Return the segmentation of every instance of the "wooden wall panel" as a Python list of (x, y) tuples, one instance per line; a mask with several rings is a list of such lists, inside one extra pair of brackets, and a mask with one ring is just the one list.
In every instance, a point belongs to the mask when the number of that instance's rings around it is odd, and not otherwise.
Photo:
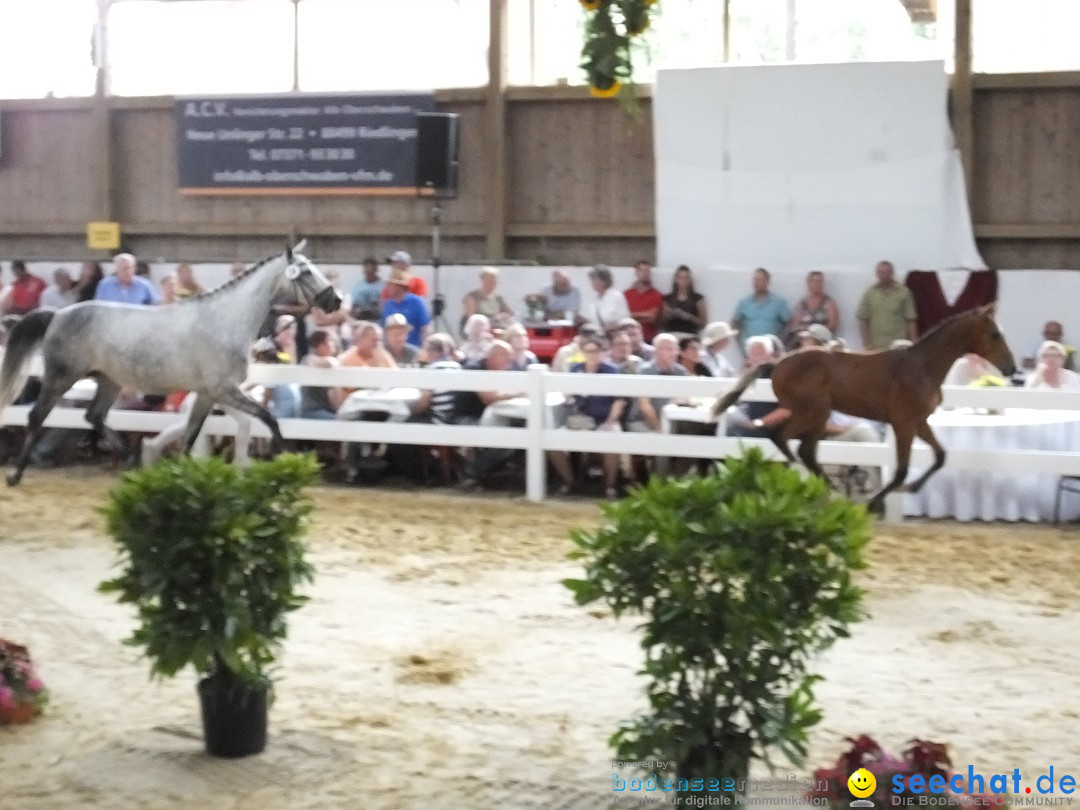
[(89, 170), (94, 161), (89, 109), (30, 109), (23, 107), (12, 109), (4, 107), (2, 117), (2, 153), (0, 157), (0, 223), (74, 223), (84, 228), (91, 217), (93, 173)]
[(652, 223), (654, 219), (654, 172), (651, 103), (643, 98), (641, 120), (630, 119), (618, 103), (574, 100), (512, 101), (509, 113), (510, 183), (509, 221), (515, 223)]
[(1065, 241), (1037, 240), (980, 240), (978, 244), (984, 260), (989, 267), (1002, 270), (1017, 269), (1060, 269), (1066, 271), (1080, 270), (1080, 240)]

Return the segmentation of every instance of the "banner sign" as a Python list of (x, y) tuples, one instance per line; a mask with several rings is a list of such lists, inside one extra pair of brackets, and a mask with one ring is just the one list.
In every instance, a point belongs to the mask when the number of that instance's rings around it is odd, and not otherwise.
[(434, 111), (434, 93), (333, 95), (301, 94), (270, 96), (177, 98), (175, 105), (179, 189), (182, 194), (415, 194), (417, 113)]

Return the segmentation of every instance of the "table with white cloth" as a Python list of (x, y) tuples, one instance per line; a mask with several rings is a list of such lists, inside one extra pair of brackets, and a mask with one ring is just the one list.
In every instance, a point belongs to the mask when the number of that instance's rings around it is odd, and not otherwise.
[[(527, 421), (530, 402), (528, 397), (522, 396), (494, 402), (486, 407), (480, 421), (480, 426), (506, 426), (511, 424), (515, 421)], [(565, 420), (567, 399), (562, 392), (547, 392), (545, 406), (546, 421), (545, 428), (551, 429), (561, 426)]]
[[(960, 469), (947, 464), (930, 478), (919, 493), (903, 495), (905, 516), (950, 517), (960, 521), (982, 520), (1029, 521), (1051, 521), (1059, 475), (1009, 470), (1007, 456), (990, 469)], [(945, 450), (1016, 450), (1080, 452), (1080, 411), (1071, 410), (1007, 409), (1000, 413), (977, 412), (970, 409), (938, 410), (929, 419), (929, 424)], [(1072, 520), (1080, 516), (1080, 497), (1066, 495), (1062, 502), (1061, 519)], [(923, 472), (912, 466), (906, 479), (913, 482)], [(916, 439), (915, 446), (922, 445), (921, 440)]]
[(716, 435), (723, 436), (726, 424), (726, 413), (714, 418), (712, 411), (717, 399), (708, 398), (687, 403), (668, 402), (662, 409), (661, 414), (662, 432), (671, 434), (674, 422), (687, 422), (699, 424), (716, 424)]
[(363, 418), (363, 414), (385, 414), (389, 422), (404, 422), (410, 417), (413, 405), (418, 402), (421, 396), (421, 390), (417, 388), (399, 387), (390, 389), (363, 389), (355, 391), (349, 395), (338, 409), (336, 417), (341, 420), (355, 420)]

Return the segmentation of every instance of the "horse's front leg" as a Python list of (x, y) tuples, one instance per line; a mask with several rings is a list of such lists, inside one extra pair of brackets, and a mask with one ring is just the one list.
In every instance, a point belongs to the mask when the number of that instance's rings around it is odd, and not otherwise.
[(271, 443), (270, 450), (272, 456), (281, 452), (284, 442), (277, 419), (264, 407), (246, 395), (237, 385), (222, 392), (219, 401), (239, 411), (263, 422), (271, 432)]
[(897, 468), (891, 481), (871, 496), (866, 507), (872, 512), (880, 516), (884, 514), (884, 502), (887, 495), (904, 484), (908, 471), (911, 447), (915, 432), (914, 425), (900, 425), (892, 424), (896, 442)]
[(923, 475), (907, 487), (906, 491), (913, 493), (918, 492), (932, 475), (944, 466), (946, 458), (946, 452), (937, 439), (929, 425), (925, 421), (916, 428), (916, 435), (931, 447), (934, 453), (934, 463)]

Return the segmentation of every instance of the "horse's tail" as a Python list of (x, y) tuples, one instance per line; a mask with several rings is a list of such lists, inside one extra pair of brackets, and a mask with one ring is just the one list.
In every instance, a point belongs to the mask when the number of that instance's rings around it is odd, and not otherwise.
[(25, 381), (24, 368), (32, 353), (42, 342), (56, 312), (54, 309), (37, 309), (23, 316), (13, 327), (6, 343), (2, 366), (0, 370), (0, 411), (7, 407), (20, 392)]
[(714, 419), (718, 417), (730, 407), (736, 403), (748, 387), (758, 378), (772, 372), (776, 365), (776, 362), (768, 362), (760, 365), (744, 373), (737, 383), (735, 387), (726, 394), (715, 404), (712, 414)]

